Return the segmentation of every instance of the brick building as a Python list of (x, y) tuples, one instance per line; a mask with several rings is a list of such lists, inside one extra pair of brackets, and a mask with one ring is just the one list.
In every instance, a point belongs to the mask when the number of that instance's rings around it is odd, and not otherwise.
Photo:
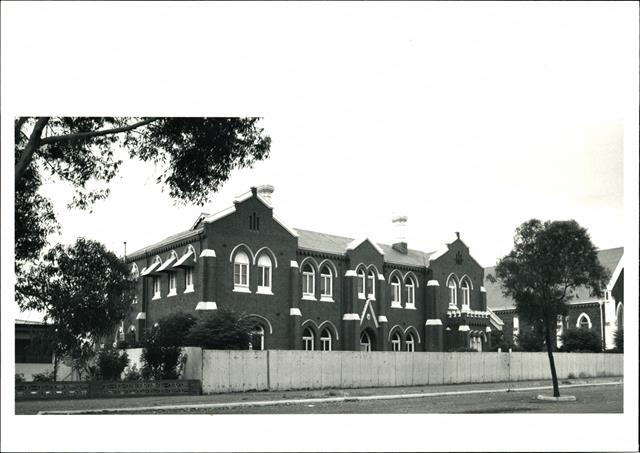
[[(613, 336), (616, 329), (622, 328), (623, 322), (623, 289), (624, 283), (623, 248), (606, 249), (598, 251), (598, 260), (610, 273), (611, 277), (604, 294), (602, 298), (591, 296), (589, 288), (579, 286), (568, 301), (568, 312), (567, 316), (559, 318), (556, 328), (557, 341), (556, 346), (561, 347), (560, 337), (565, 329), (572, 328), (582, 328), (596, 331), (602, 340), (602, 350), (614, 348)], [(489, 278), (485, 278), (484, 284), (487, 292), (487, 303), (490, 311), (500, 317), (504, 324), (502, 329), (506, 340), (513, 341), (516, 336), (525, 329), (529, 328), (523, 320), (519, 318), (516, 312), (514, 300), (503, 295), (498, 282), (492, 283)], [(485, 268), (485, 277), (491, 275), (495, 276), (495, 267)]]
[[(273, 186), (260, 186), (237, 198), (231, 207), (212, 215), (202, 214), (189, 230), (177, 234), (127, 256), (133, 275), (139, 280), (131, 317), (121, 325), (119, 336), (134, 339), (168, 313), (180, 311), (196, 314), (223, 308), (231, 309), (255, 321), (256, 331), (253, 347), (259, 349), (371, 350), (439, 351), (468, 347), (480, 350), (487, 347), (491, 329), (497, 326), (487, 310), (483, 285), (484, 269), (469, 255), (469, 249), (459, 237), (439, 251), (428, 253), (408, 248), (407, 241), (401, 238), (392, 245), (379, 244), (368, 238), (355, 239), (292, 228), (275, 215), (271, 200)], [(402, 230), (407, 217), (398, 216), (393, 220), (397, 230)]]

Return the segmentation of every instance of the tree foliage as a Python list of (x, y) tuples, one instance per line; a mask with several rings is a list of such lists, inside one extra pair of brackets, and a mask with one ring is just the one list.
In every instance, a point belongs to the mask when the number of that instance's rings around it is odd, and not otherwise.
[(544, 350), (545, 344), (543, 333), (542, 334), (541, 329), (532, 329), (522, 330), (517, 336), (518, 351), (531, 352), (539, 352)]
[(623, 328), (619, 328), (615, 330), (614, 335), (614, 339), (615, 351), (618, 352), (624, 352), (624, 330)]
[(166, 345), (161, 343), (160, 329), (156, 326), (146, 331), (143, 342), (143, 349), (141, 357), (143, 364), (141, 374), (144, 379), (152, 379), (156, 380), (167, 379), (177, 379), (180, 374), (179, 366), (183, 356), (181, 347), (177, 345)]
[(97, 376), (96, 377), (102, 380), (119, 380), (124, 370), (128, 366), (129, 360), (128, 355), (126, 351), (121, 351), (117, 349), (104, 349), (99, 351), (96, 357)]
[(515, 299), (517, 313), (531, 325), (541, 325), (549, 358), (555, 396), (560, 396), (552, 351), (555, 334), (555, 323), (558, 315), (566, 315), (567, 309), (566, 303), (578, 287), (588, 287), (594, 295), (601, 296), (609, 276), (606, 270), (599, 264), (596, 250), (586, 230), (573, 220), (565, 221), (543, 222), (534, 218), (520, 225), (515, 233), (513, 250), (497, 263), (496, 274), (505, 295)]
[(51, 178), (69, 183), (75, 191), (70, 207), (90, 209), (93, 203), (108, 196), (109, 190), (108, 184), (117, 173), (122, 162), (114, 152), (122, 146), (131, 158), (156, 164), (163, 169), (156, 181), (169, 189), (170, 196), (181, 202), (204, 204), (230, 176), (232, 170), (247, 167), (267, 157), (270, 149), (270, 139), (257, 124), (259, 118), (153, 118), (79, 117), (20, 117), (15, 119), (15, 217), (17, 300), (21, 306), (24, 302), (26, 265), (35, 261), (47, 244), (47, 236), (59, 228), (50, 201), (39, 191), (43, 180)]
[(192, 314), (180, 312), (176, 312), (165, 316), (158, 321), (158, 327), (154, 330), (155, 340), (160, 346), (188, 346), (186, 338), (188, 336), (190, 329), (196, 324), (196, 319)]
[(561, 337), (562, 343), (562, 352), (601, 352), (602, 348), (601, 339), (597, 332), (589, 329), (571, 328), (573, 329), (568, 329), (562, 333)]
[(201, 347), (206, 349), (237, 350), (248, 350), (254, 328), (256, 324), (249, 319), (241, 317), (233, 311), (221, 309), (202, 318), (192, 327), (186, 339), (187, 343), (191, 346)]

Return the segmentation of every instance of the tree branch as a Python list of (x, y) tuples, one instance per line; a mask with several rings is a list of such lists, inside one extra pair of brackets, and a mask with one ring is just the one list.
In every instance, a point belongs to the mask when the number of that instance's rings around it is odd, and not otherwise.
[(77, 140), (84, 140), (100, 136), (115, 134), (129, 131), (151, 123), (158, 120), (158, 117), (153, 117), (133, 124), (116, 128), (86, 132), (57, 136), (48, 137), (41, 140), (40, 144), (43, 145), (62, 141)]
[(49, 117), (41, 117), (37, 120), (28, 142), (21, 154), (15, 168), (15, 184), (17, 185), (23, 175), (31, 162), (35, 151), (40, 145), (40, 141), (42, 132), (49, 120)]
[(17, 121), (15, 127), (14, 133), (14, 137), (15, 143), (18, 143), (19, 139), (19, 135), (24, 124), (28, 119), (28, 117), (20, 117)]

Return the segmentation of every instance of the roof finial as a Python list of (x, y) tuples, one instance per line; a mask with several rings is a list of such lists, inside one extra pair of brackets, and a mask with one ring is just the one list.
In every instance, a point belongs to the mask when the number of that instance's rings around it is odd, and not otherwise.
[(455, 232), (457, 239), (460, 239), (460, 232)]

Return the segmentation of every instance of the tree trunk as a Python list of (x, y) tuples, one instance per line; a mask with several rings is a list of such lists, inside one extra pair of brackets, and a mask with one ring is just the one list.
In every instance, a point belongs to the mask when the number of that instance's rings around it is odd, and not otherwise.
[(30, 136), (29, 140), (15, 166), (15, 185), (17, 185), (31, 162), (33, 157), (33, 155), (40, 144), (41, 139), (41, 135), (45, 127), (49, 120), (49, 117), (40, 117), (37, 121)]
[(560, 395), (558, 381), (556, 371), (555, 364), (553, 356), (551, 338), (551, 331), (550, 324), (549, 320), (545, 320), (544, 326), (545, 336), (545, 341), (549, 360), (552, 378), (553, 386), (553, 397), (559, 397)]
[(57, 382), (58, 366), (59, 361), (58, 354), (55, 354), (54, 352), (54, 369), (53, 378), (54, 382)]

